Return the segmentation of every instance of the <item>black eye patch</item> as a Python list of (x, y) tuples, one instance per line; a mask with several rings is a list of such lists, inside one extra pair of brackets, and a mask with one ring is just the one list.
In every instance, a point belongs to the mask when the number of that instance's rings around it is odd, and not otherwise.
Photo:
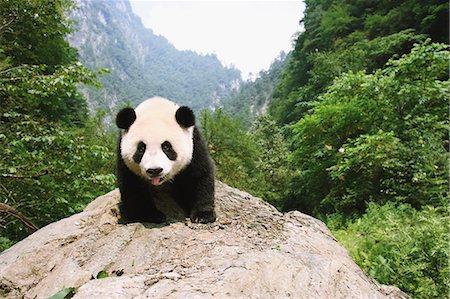
[(166, 141), (161, 144), (161, 147), (163, 151), (168, 158), (173, 161), (176, 160), (177, 156), (177, 154), (174, 150), (170, 142), (168, 141)]
[(146, 145), (145, 143), (141, 141), (138, 145), (136, 151), (133, 156), (134, 163), (135, 162), (139, 164), (141, 161), (146, 149)]

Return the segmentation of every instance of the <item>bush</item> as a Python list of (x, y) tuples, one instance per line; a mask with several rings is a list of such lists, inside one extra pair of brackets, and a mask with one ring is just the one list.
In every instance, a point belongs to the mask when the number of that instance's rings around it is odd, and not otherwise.
[(445, 44), (433, 44), (428, 41), (414, 46), (410, 54), (389, 61), (386, 68), (369, 75), (362, 72), (350, 72), (339, 77), (315, 105), (312, 112), (293, 125), (293, 163), (300, 171), (293, 179), (290, 189), (290, 199), (285, 205), (285, 209), (297, 209), (316, 215), (322, 213), (363, 213), (368, 202), (384, 203), (390, 201), (408, 203), (418, 208), (426, 204), (436, 205), (447, 196), (448, 160), (448, 76), (449, 53)]
[(417, 210), (406, 204), (400, 204), (388, 203), (384, 205), (369, 203), (367, 212), (363, 217), (352, 221), (345, 227), (340, 227), (341, 217), (328, 216), (327, 223), (340, 243), (345, 247), (356, 262), (360, 266), (372, 277), (383, 284), (395, 285), (416, 298), (447, 298), (450, 282), (449, 259), (449, 222), (447, 208), (437, 208), (425, 205), (421, 210)]
[(276, 124), (269, 116), (262, 116), (255, 121), (250, 132), (244, 129), (240, 121), (231, 117), (220, 109), (212, 113), (205, 110), (201, 117), (201, 125), (212, 157), (216, 164), (217, 178), (230, 185), (261, 197), (272, 204), (280, 208), (286, 188), (293, 171), (289, 166), (289, 152), (280, 128)]
[(259, 147), (252, 135), (245, 131), (239, 121), (230, 117), (227, 113), (219, 109), (212, 113), (205, 110), (202, 113), (200, 122), (204, 136), (208, 144), (209, 151), (216, 165), (216, 174), (218, 179), (234, 187), (258, 194), (260, 180), (260, 176), (257, 170), (257, 158), (259, 155)]
[[(0, 141), (3, 145), (0, 163), (1, 182), (0, 197), (2, 202), (11, 206), (23, 214), (39, 227), (81, 211), (85, 205), (98, 196), (113, 189), (115, 185), (114, 166), (114, 156), (115, 138), (108, 134), (98, 129), (99, 124), (92, 121), (84, 128), (70, 128), (60, 123), (37, 120), (27, 115), (14, 112), (0, 114)], [(5, 214), (0, 214), (0, 225), (2, 229), (1, 250), (27, 236), (29, 233), (18, 220)]]
[(275, 122), (269, 115), (264, 115), (257, 118), (253, 124), (251, 132), (259, 147), (259, 156), (253, 158), (257, 161), (256, 166), (264, 180), (260, 182), (261, 197), (281, 210), (282, 204), (285, 197), (289, 182), (295, 171), (291, 166), (289, 159), (290, 153), (281, 128)]

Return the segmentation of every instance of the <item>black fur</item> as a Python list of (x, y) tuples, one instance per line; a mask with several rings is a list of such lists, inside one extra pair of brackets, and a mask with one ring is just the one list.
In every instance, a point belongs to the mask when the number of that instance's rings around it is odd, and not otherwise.
[(169, 141), (165, 141), (161, 146), (163, 151), (165, 154), (170, 160), (175, 161), (177, 158), (177, 154), (173, 148), (170, 142)]
[(175, 117), (179, 125), (185, 128), (192, 127), (195, 123), (195, 116), (193, 112), (190, 108), (186, 106), (181, 106), (176, 112)]
[(133, 156), (133, 161), (138, 164), (140, 163), (144, 154), (146, 149), (146, 145), (145, 143), (141, 141), (138, 145), (136, 151)]
[[(209, 155), (206, 144), (197, 128), (194, 128), (193, 141), (194, 146), (192, 159), (190, 164), (174, 178), (173, 182), (164, 184), (171, 184), (172, 195), (175, 200), (186, 212), (193, 222), (207, 223), (215, 221), (216, 217), (214, 199), (214, 164)], [(162, 212), (158, 211), (154, 203), (155, 191), (155, 187), (128, 169), (121, 156), (120, 145), (120, 137), (117, 153), (117, 171), (118, 183), (121, 194), (121, 202), (120, 209), (123, 222), (148, 222), (161, 223), (165, 221), (165, 216)]]
[(131, 125), (133, 124), (136, 119), (136, 114), (134, 109), (130, 107), (126, 107), (128, 108), (124, 108), (117, 114), (116, 119), (116, 124), (118, 128), (128, 130)]
[(194, 128), (193, 140), (194, 146), (193, 156), (191, 162), (184, 171), (178, 174), (173, 182), (173, 194), (175, 199), (186, 211), (193, 222), (207, 223), (215, 221), (216, 217), (214, 209), (214, 164), (208, 152), (206, 144), (198, 129)]

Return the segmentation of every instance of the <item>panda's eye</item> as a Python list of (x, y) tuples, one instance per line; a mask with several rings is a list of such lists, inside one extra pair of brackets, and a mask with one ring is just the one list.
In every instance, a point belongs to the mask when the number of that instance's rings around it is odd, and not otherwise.
[(145, 151), (146, 147), (144, 143), (142, 142), (141, 141), (138, 145), (137, 150), (139, 153), (143, 153)]
[(171, 160), (174, 161), (177, 159), (177, 154), (173, 148), (170, 142), (168, 141), (166, 141), (161, 144), (161, 147), (166, 156)]
[(146, 145), (145, 143), (141, 141), (137, 146), (136, 151), (133, 156), (133, 159), (135, 163), (140, 163), (144, 154), (146, 149)]
[(172, 149), (171, 144), (167, 141), (163, 143), (162, 146), (162, 150), (165, 151), (170, 151)]

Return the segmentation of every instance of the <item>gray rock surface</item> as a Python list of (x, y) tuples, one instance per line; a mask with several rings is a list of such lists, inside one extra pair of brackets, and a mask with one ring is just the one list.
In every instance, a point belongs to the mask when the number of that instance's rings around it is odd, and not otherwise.
[[(22, 241), (0, 254), (0, 297), (13, 298), (47, 298), (65, 288), (72, 287), (78, 288), (73, 298), (292, 298), (404, 298), (404, 294), (396, 288), (382, 286), (367, 276), (351, 259), (344, 248), (340, 246), (323, 223), (300, 212), (281, 213), (262, 200), (218, 182), (216, 188), (218, 220), (212, 224), (191, 224), (168, 198), (161, 199), (160, 207), (169, 217), (169, 223), (162, 225), (134, 223), (126, 225), (118, 224), (118, 209), (119, 191), (115, 190), (94, 200), (83, 212), (46, 226)], [(100, 279), (94, 279), (100, 271), (105, 271), (109, 277)]]

